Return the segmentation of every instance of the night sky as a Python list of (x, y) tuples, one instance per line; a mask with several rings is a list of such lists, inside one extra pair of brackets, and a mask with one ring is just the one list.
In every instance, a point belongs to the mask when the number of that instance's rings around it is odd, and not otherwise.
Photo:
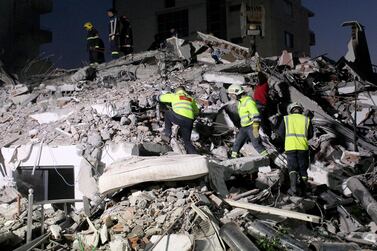
[[(53, 32), (53, 43), (42, 46), (41, 53), (47, 56), (53, 55), (52, 60), (58, 67), (71, 68), (82, 66), (84, 61), (87, 61), (86, 42), (86, 31), (81, 27), (85, 22), (89, 21), (93, 22), (103, 39), (107, 48), (107, 19), (106, 10), (112, 7), (112, 0), (54, 0), (54, 9), (52, 13), (42, 16), (41, 26)], [(310, 26), (316, 35), (316, 45), (312, 47), (312, 56), (328, 53), (328, 57), (337, 60), (344, 55), (347, 49), (347, 45), (351, 32), (350, 27), (341, 27), (342, 22), (350, 20), (357, 20), (365, 26), (372, 62), (377, 65), (377, 35), (376, 20), (377, 0), (302, 0), (303, 4), (309, 9), (315, 13), (314, 17), (310, 19)], [(106, 58), (111, 58), (107, 53)]]

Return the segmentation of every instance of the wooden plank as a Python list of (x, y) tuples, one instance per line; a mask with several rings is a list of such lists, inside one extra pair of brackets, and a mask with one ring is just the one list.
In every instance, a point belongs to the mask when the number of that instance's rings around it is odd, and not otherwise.
[(263, 213), (268, 214), (281, 216), (310, 222), (315, 223), (320, 223), (322, 219), (318, 216), (311, 215), (292, 211), (281, 209), (265, 206), (256, 204), (241, 202), (236, 201), (228, 199), (225, 199), (225, 202), (234, 207), (236, 207), (254, 211)]

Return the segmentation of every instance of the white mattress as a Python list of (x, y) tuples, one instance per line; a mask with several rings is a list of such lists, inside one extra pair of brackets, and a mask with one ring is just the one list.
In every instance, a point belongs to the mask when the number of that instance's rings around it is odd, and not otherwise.
[(105, 171), (99, 179), (98, 185), (100, 194), (111, 192), (118, 189), (131, 186), (145, 182), (156, 181), (169, 181), (190, 180), (195, 179), (208, 174), (208, 161), (206, 157), (198, 155), (166, 155), (168, 156), (150, 157), (144, 157), (134, 156), (114, 163), (106, 167)]

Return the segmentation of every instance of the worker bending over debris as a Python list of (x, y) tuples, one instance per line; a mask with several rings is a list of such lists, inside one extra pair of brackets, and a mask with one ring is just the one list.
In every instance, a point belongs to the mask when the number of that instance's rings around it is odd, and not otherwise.
[[(279, 128), (279, 135), (285, 141), (284, 145), (284, 149), (287, 157), (287, 161), (290, 180), (290, 188), (287, 192), (291, 195), (305, 195), (306, 191), (308, 177), (307, 170), (309, 166), (309, 147), (308, 140), (313, 137), (313, 127), (309, 117), (302, 114), (304, 110), (303, 106), (300, 104), (295, 102), (288, 106), (288, 114), (290, 115), (285, 116)], [(298, 191), (297, 186), (298, 180), (300, 183), (300, 191)]]
[(87, 49), (89, 53), (89, 59), (90, 65), (93, 65), (97, 63), (99, 64), (104, 62), (105, 61), (104, 52), (104, 44), (102, 40), (99, 35), (98, 31), (96, 30), (91, 22), (85, 22), (84, 27), (87, 31)]
[(260, 121), (261, 121), (259, 112), (255, 101), (251, 97), (246, 95), (242, 86), (236, 84), (232, 84), (228, 89), (228, 93), (232, 99), (236, 99), (238, 102), (237, 108), (240, 119), (241, 127), (235, 141), (234, 145), (232, 149), (231, 158), (237, 158), (240, 150), (245, 143), (247, 139), (249, 139), (259, 154), (267, 157), (268, 153), (262, 144), (260, 138), (259, 133)]
[(171, 138), (172, 130), (172, 125), (173, 123), (179, 126), (179, 133), (183, 140), (185, 148), (188, 154), (197, 154), (197, 152), (191, 141), (191, 133), (193, 128), (193, 124), (195, 117), (199, 114), (199, 110), (196, 103), (195, 99), (188, 95), (184, 87), (179, 87), (175, 89), (175, 93), (169, 93), (163, 94), (158, 97), (158, 101), (164, 103), (171, 103), (172, 109), (165, 112), (165, 126), (164, 135), (161, 136), (163, 140), (169, 143)]

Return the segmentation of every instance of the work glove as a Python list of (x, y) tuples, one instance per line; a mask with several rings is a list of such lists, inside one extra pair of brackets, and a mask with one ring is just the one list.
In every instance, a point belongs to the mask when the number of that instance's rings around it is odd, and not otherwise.
[(259, 124), (258, 122), (254, 122), (252, 125), (252, 130), (254, 138), (259, 138)]

